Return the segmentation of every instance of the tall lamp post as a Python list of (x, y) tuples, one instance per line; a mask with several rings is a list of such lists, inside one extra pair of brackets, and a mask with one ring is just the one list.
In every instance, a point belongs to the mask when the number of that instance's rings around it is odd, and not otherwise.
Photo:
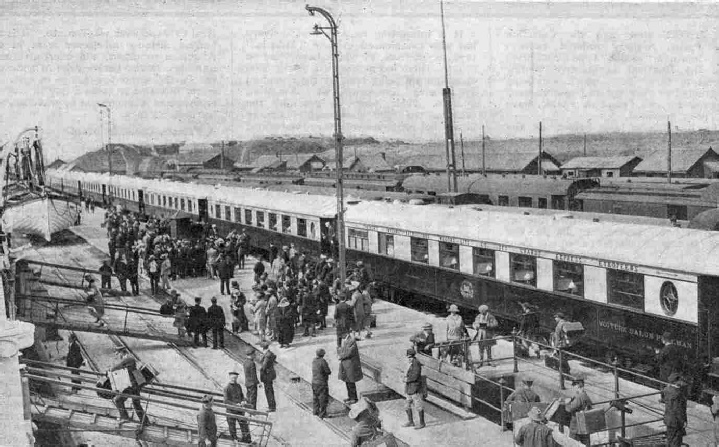
[(343, 188), (343, 149), (341, 125), (340, 92), (338, 62), (339, 57), (338, 53), (337, 24), (329, 12), (321, 8), (306, 5), (306, 9), (312, 17), (317, 13), (324, 17), (330, 25), (326, 28), (315, 24), (311, 35), (323, 35), (328, 38), (331, 44), (332, 54), (332, 68), (333, 84), (334, 106), (334, 132), (336, 161), (337, 228), (336, 233), (338, 241), (339, 255), (339, 277), (343, 285), (346, 277), (345, 242), (345, 234)]
[[(108, 142), (106, 150), (107, 151), (109, 176), (110, 178), (112, 175), (112, 170), (111, 147), (111, 109), (107, 104), (97, 103), (101, 110), (102, 115), (102, 109), (106, 109), (108, 118)], [(109, 198), (112, 199), (112, 194), (110, 188), (110, 183), (108, 180), (108, 189), (107, 193)]]

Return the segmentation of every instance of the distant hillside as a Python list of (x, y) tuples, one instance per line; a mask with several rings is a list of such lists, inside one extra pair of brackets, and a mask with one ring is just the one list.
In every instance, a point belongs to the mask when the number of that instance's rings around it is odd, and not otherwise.
[[(273, 137), (260, 139), (224, 142), (225, 156), (244, 164), (250, 164), (262, 155), (278, 155), (287, 156), (295, 154), (322, 153), (329, 159), (335, 146), (332, 137)], [(380, 154), (390, 165), (411, 164), (413, 158), (429, 155), (445, 155), (444, 142), (413, 144), (397, 140), (381, 142), (371, 137), (356, 137), (344, 139), (345, 155), (369, 158)], [(642, 157), (651, 152), (667, 149), (667, 133), (608, 133), (604, 134), (587, 134), (586, 139), (586, 156), (637, 155)], [(182, 142), (155, 146), (113, 144), (113, 172), (130, 172), (161, 170), (166, 160), (177, 154)], [(557, 135), (543, 138), (543, 149), (563, 163), (572, 158), (584, 155), (584, 135)], [(673, 148), (690, 147), (712, 147), (719, 150), (719, 131), (700, 130), (702, 131), (676, 132), (671, 135)], [(538, 138), (496, 140), (488, 138), (485, 143), (489, 150), (501, 151), (508, 154), (538, 150)], [(85, 171), (107, 171), (107, 152), (99, 150), (80, 156), (69, 164)], [(481, 141), (464, 141), (464, 154), (467, 161), (481, 156)], [(456, 141), (456, 159), (459, 167), (461, 162), (461, 145)], [(221, 148), (222, 142), (211, 142), (212, 148)]]

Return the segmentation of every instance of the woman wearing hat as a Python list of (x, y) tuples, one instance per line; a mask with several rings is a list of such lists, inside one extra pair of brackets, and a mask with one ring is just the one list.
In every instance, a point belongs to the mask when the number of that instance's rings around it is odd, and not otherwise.
[(460, 358), (463, 352), (463, 346), (459, 343), (457, 343), (465, 338), (467, 331), (461, 316), (459, 314), (459, 309), (457, 305), (452, 304), (449, 309), (450, 315), (447, 316), (445, 320), (447, 325), (446, 334), (447, 341), (454, 344), (448, 347), (447, 352), (451, 362), (456, 365), (462, 362)]
[(294, 316), (288, 298), (283, 296), (277, 308), (277, 331), (278, 329), (277, 338), (281, 348), (289, 348), (294, 338)]
[(178, 337), (183, 338), (185, 337), (186, 333), (187, 310), (184, 301), (179, 300), (175, 309), (174, 313), (174, 317), (173, 326), (177, 328), (178, 332)]
[(257, 300), (253, 308), (253, 311), (256, 331), (255, 335), (259, 336), (261, 340), (265, 341), (265, 336), (267, 316), (267, 301), (266, 296), (262, 291), (258, 291), (255, 296)]

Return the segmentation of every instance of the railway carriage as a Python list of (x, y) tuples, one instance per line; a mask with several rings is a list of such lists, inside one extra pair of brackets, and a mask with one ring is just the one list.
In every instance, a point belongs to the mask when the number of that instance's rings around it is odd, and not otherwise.
[(349, 208), (346, 216), (348, 260), (363, 260), (390, 295), (420, 295), (474, 309), (486, 303), (510, 330), (521, 309), (519, 301), (529, 301), (541, 309), (541, 326), (548, 332), (554, 328), (553, 314), (560, 310), (585, 326), (584, 349), (596, 349), (593, 355), (602, 357), (607, 350), (617, 353), (625, 366), (643, 371), (650, 361), (664, 331), (672, 332), (675, 342), (686, 349), (696, 364), (719, 356), (719, 307), (715, 304), (719, 285), (719, 235), (712, 232), (653, 226), (573, 220), (559, 217), (535, 216), (479, 211), (470, 207), (450, 208), (435, 206), (389, 205), (378, 203), (360, 203)]

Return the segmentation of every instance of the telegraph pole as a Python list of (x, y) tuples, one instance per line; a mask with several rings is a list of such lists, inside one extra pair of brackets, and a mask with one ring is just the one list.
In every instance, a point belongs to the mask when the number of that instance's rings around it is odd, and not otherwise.
[(445, 122), (445, 141), (447, 161), (448, 189), (449, 192), (457, 192), (456, 166), (455, 155), (455, 146), (453, 134), (453, 122), (451, 98), (451, 90), (448, 84), (448, 68), (444, 16), (443, 5), (443, 1), (440, 2), (441, 10), (442, 36), (444, 60), (444, 64), (445, 86), (443, 90), (444, 118)]

